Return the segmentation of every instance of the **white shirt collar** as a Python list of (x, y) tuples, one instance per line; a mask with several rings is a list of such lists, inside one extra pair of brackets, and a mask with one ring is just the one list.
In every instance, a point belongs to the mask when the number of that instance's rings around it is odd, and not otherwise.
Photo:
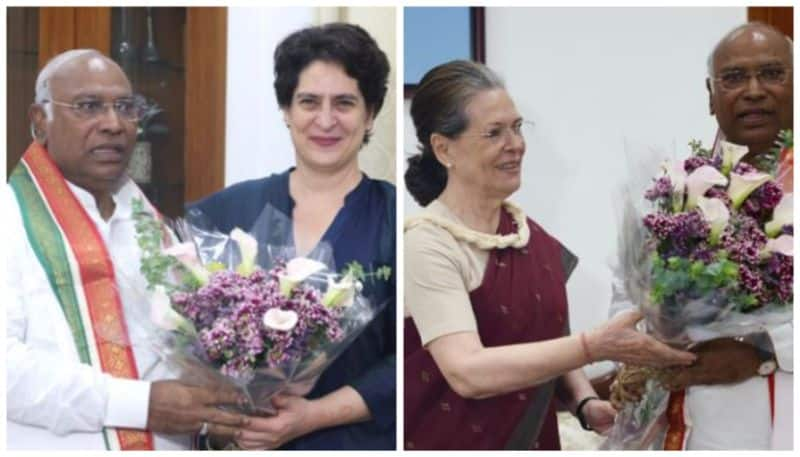
[[(112, 198), (115, 203), (115, 208), (110, 219), (130, 218), (132, 213), (131, 203), (131, 199), (138, 195), (136, 184), (128, 176), (124, 176), (122, 185), (116, 191), (112, 193)], [(94, 197), (90, 192), (67, 180), (66, 182), (78, 201), (91, 215), (101, 219), (100, 212)]]

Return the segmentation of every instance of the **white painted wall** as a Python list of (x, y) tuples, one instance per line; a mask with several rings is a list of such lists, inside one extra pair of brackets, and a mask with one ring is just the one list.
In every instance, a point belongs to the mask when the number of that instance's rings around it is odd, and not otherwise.
[(263, 177), (269, 174), (283, 171), (294, 164), (294, 153), (289, 134), (282, 117), (273, 88), (273, 52), (278, 43), (293, 31), (311, 25), (314, 21), (314, 9), (306, 7), (279, 8), (228, 7), (228, 40), (226, 102), (226, 139), (225, 180), (226, 186), (245, 180)]
[[(226, 186), (245, 180), (258, 178), (286, 169), (295, 163), (294, 151), (288, 131), (285, 126), (273, 89), (273, 53), (277, 44), (291, 32), (314, 24), (340, 20), (361, 25), (373, 36), (389, 58), (392, 70), (390, 88), (394, 88), (395, 60), (395, 8), (343, 7), (339, 8), (285, 7), (228, 7), (228, 41), (225, 182)], [(376, 121), (374, 135), (370, 142), (360, 153), (360, 165), (372, 177), (395, 181), (395, 90), (388, 92), (382, 111)]]
[(359, 152), (359, 165), (370, 177), (387, 180), (394, 183), (396, 179), (396, 134), (397, 130), (396, 111), (397, 104), (395, 86), (397, 79), (397, 59), (395, 54), (396, 44), (396, 11), (394, 7), (346, 7), (344, 13), (344, 20), (362, 27), (370, 33), (387, 56), (390, 64), (390, 70), (387, 93), (383, 106), (374, 123), (373, 134), (369, 143)]
[[(623, 138), (684, 155), (685, 145), (691, 137), (712, 143), (717, 125), (709, 115), (704, 82), (707, 55), (725, 32), (746, 20), (746, 7), (729, 8), (486, 8), (487, 64), (503, 77), (521, 115), (537, 123), (533, 135), (528, 138), (522, 188), (512, 197), (536, 220), (578, 255), (582, 261), (568, 284), (572, 329), (577, 332), (594, 326), (607, 318), (611, 275), (609, 265), (616, 248), (616, 225), (611, 199), (615, 186), (625, 179)], [(405, 155), (416, 153), (414, 133), (407, 100), (404, 141)], [(407, 215), (419, 210), (408, 195), (405, 206)]]

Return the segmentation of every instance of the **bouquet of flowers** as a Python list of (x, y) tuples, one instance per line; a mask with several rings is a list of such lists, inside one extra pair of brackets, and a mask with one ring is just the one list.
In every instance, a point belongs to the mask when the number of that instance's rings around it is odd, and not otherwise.
[[(758, 159), (758, 167), (740, 160), (748, 153), (749, 148), (722, 141), (719, 154), (713, 154), (697, 142), (690, 143), (693, 153), (688, 159), (677, 163), (664, 163), (660, 174), (643, 194), (646, 206), (634, 201), (631, 192), (626, 192), (620, 238), (620, 270), (623, 292), (643, 312), (646, 331), (660, 340), (676, 347), (686, 348), (696, 343), (720, 337), (742, 337), (792, 320), (793, 288), (793, 225), (792, 194), (784, 192), (776, 178), (780, 176), (781, 151), (791, 148), (791, 131), (781, 134), (780, 148)], [(604, 448), (633, 449), (646, 447), (665, 423), (664, 416), (668, 398), (670, 370), (623, 366), (612, 389), (612, 402), (621, 410)]]
[(342, 351), (350, 344), (386, 303), (374, 304), (361, 294), (363, 280), (388, 280), (391, 275), (389, 266), (367, 273), (355, 261), (338, 274), (323, 260), (333, 258), (329, 250), (318, 248), (316, 258), (291, 257), (291, 249), (278, 246), (260, 246), (254, 237), (237, 228), (228, 235), (202, 229), (185, 221), (176, 225), (186, 241), (166, 246), (164, 234), (168, 232), (162, 222), (143, 209), (143, 202), (136, 199), (133, 203), (138, 242), (142, 252), (141, 270), (148, 283), (149, 320), (152, 324), (152, 339), (157, 352), (180, 372), (181, 378), (191, 383), (217, 385), (230, 382), (246, 394), (251, 412), (272, 413), (270, 398), (281, 391), (303, 396), (310, 391), (319, 376)]

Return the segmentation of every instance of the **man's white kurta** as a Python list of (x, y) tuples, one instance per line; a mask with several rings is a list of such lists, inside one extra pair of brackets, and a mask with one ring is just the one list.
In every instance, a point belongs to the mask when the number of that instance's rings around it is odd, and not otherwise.
[[(17, 200), (11, 187), (6, 185), (0, 196), (7, 239), (3, 241), (7, 251), (7, 292), (4, 296), (7, 315), (7, 444), (9, 449), (105, 449), (102, 431), (103, 426), (144, 429), (146, 425), (150, 388), (150, 381), (120, 379), (101, 372), (99, 368), (81, 364), (68, 323), (46, 275), (27, 237)], [(139, 291), (144, 290), (146, 282), (139, 272), (140, 256), (135, 237), (130, 201), (137, 193), (134, 182), (128, 180), (113, 196), (117, 207), (108, 222), (102, 219), (93, 197), (81, 188), (68, 183), (80, 203), (88, 213), (106, 244), (118, 279), (120, 295), (140, 378), (155, 380), (173, 377), (150, 347), (142, 322), (148, 318), (148, 305)], [(155, 449), (188, 449), (191, 441), (189, 436), (155, 436)]]
[(715, 449), (719, 450), (762, 449), (792, 449), (792, 430), (793, 327), (791, 323), (767, 329), (775, 350), (779, 368), (775, 375), (775, 423), (773, 427), (770, 415), (769, 388), (767, 378), (756, 376), (737, 384), (706, 386), (694, 386), (687, 389), (685, 404), (691, 423), (691, 430), (688, 438), (687, 449), (696, 450)]

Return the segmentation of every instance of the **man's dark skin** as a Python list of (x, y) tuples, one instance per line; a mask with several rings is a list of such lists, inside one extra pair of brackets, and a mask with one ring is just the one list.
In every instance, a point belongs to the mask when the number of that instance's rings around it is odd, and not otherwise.
[[(29, 116), (37, 142), (44, 144), (50, 155), (67, 180), (92, 194), (103, 218), (107, 221), (114, 213), (115, 205), (112, 195), (121, 184), (135, 143), (137, 123), (121, 117), (110, 107), (103, 114), (91, 119), (80, 119), (70, 107), (52, 104), (52, 119), (48, 120), (44, 104), (35, 104), (30, 107)], [(198, 432), (204, 422), (208, 423), (210, 431), (216, 435), (232, 437), (238, 433), (238, 428), (248, 422), (247, 416), (220, 410), (216, 406), (239, 403), (241, 395), (233, 389), (190, 386), (178, 381), (151, 382), (148, 412), (147, 429), (152, 432), (168, 434), (186, 434)], [(49, 83), (52, 100), (72, 104), (77, 98), (92, 97), (108, 102), (131, 95), (131, 87), (127, 78), (117, 64), (99, 53), (89, 53), (77, 57), (61, 65), (51, 77)]]
[(780, 130), (793, 128), (793, 85), (792, 81), (793, 57), (791, 44), (780, 31), (759, 23), (751, 23), (735, 29), (719, 42), (712, 56), (713, 77), (728, 71), (741, 70), (753, 72), (758, 69), (774, 65), (791, 70), (786, 84), (764, 84), (752, 75), (744, 87), (734, 90), (726, 90), (712, 78), (706, 78), (706, 86), (709, 93), (709, 112), (715, 116), (721, 131), (729, 142), (748, 146), (749, 152), (745, 160), (767, 152), (775, 146), (775, 141)]
[[(752, 74), (745, 87), (732, 91), (726, 90), (712, 77), (705, 80), (709, 95), (710, 113), (716, 117), (721, 132), (729, 142), (748, 146), (749, 152), (742, 160), (753, 163), (759, 155), (769, 152), (774, 147), (779, 131), (793, 128), (793, 87), (791, 71), (785, 84), (764, 84), (752, 75), (757, 70), (766, 66), (776, 65), (793, 70), (793, 56), (791, 44), (782, 33), (764, 24), (750, 23), (736, 29), (724, 37), (716, 47), (712, 56), (712, 76), (717, 77), (721, 72), (742, 69)], [(742, 342), (731, 338), (722, 338), (701, 343), (691, 349), (700, 357), (691, 367), (674, 369), (671, 390), (678, 390), (693, 385), (726, 384), (740, 382), (757, 375), (761, 360), (754, 344), (758, 345), (766, 352), (772, 352), (770, 340), (766, 334), (746, 336)]]

